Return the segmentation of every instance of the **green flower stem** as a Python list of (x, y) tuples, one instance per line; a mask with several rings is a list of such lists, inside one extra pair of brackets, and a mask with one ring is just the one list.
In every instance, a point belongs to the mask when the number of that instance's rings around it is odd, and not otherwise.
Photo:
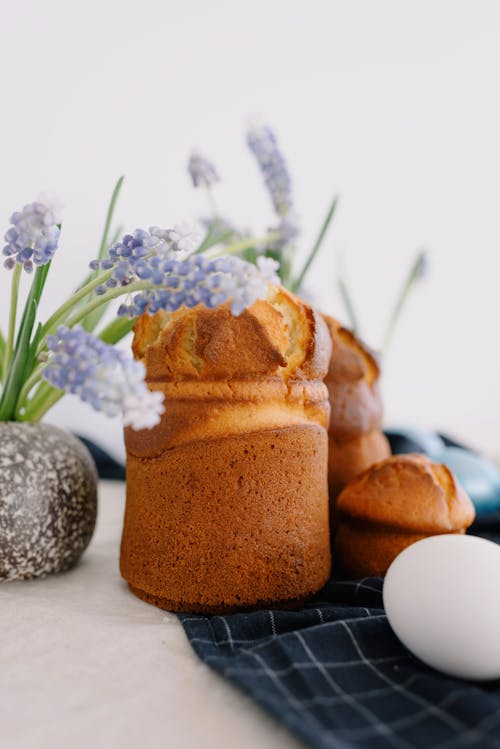
[(3, 360), (5, 349), (5, 344), (6, 346), (5, 340), (1, 331), (0, 332), (0, 384), (3, 380)]
[[(42, 383), (41, 391), (31, 402), (26, 408), (23, 413), (17, 414), (17, 419), (20, 421), (36, 422), (41, 420), (48, 411), (53, 406), (66, 394), (65, 391), (57, 390), (46, 383)], [(48, 385), (47, 389), (42, 388), (43, 385)]]
[(388, 323), (383, 341), (382, 354), (386, 355), (396, 327), (413, 286), (421, 279), (423, 264), (425, 260), (425, 252), (421, 251), (417, 253), (414, 261), (411, 266), (399, 295), (396, 300), (391, 316)]
[(45, 364), (39, 364), (25, 382), (20, 390), (16, 407), (16, 417), (22, 409), (24, 407), (30, 393), (33, 389), (41, 380), (42, 373), (45, 366)]
[(205, 189), (206, 191), (208, 201), (212, 215), (215, 220), (219, 220), (219, 213), (215, 199), (212, 191), (209, 185), (206, 185)]
[(224, 242), (224, 241), (232, 236), (230, 232), (220, 235), (214, 233), (210, 230), (208, 230), (204, 238), (199, 246), (193, 253), (193, 255), (203, 254), (209, 249)]
[(233, 243), (221, 249), (219, 248), (215, 257), (222, 255), (233, 255), (261, 244), (264, 245), (275, 240), (280, 237), (277, 232), (272, 232), (260, 238), (253, 238), (243, 239)]
[(298, 275), (291, 285), (291, 290), (294, 292), (298, 292), (310, 267), (314, 260), (322, 244), (334, 215), (338, 204), (338, 198), (336, 196), (330, 206), (321, 228), (318, 236), (313, 246), (311, 251)]
[[(82, 320), (88, 314), (102, 305), (107, 303), (113, 299), (126, 295), (152, 288), (151, 281), (137, 281), (125, 286), (119, 286), (110, 290), (103, 295), (97, 295), (88, 303), (75, 310), (64, 319), (64, 324), (71, 328)], [(47, 333), (51, 331), (47, 330)]]
[(347, 315), (352, 332), (356, 335), (358, 335), (360, 330), (358, 321), (352, 297), (345, 281), (340, 276), (337, 281), (339, 290)]
[[(122, 176), (115, 185), (108, 208), (107, 212), (102, 236), (97, 259), (102, 260), (108, 252), (108, 248), (117, 241), (117, 231), (113, 236), (110, 241), (109, 236), (110, 230), (114, 215), (117, 200), (125, 177)], [(100, 322), (106, 311), (106, 307), (104, 305), (82, 321), (83, 326), (88, 332), (93, 332)], [(85, 280), (89, 281), (95, 277), (96, 271)], [(118, 237), (122, 228), (118, 228)]]
[[(69, 298), (65, 303), (60, 306), (43, 326), (42, 335), (42, 340), (49, 334), (53, 333), (60, 323), (68, 324), (65, 319), (67, 314), (80, 302), (86, 298), (96, 287), (103, 283), (112, 276), (113, 269), (99, 275), (84, 285)], [(100, 299), (99, 304), (92, 307), (94, 309), (110, 297), (106, 294), (95, 298)], [(38, 350), (38, 354), (43, 346), (41, 344)], [(81, 309), (86, 309), (88, 305)]]
[(0, 421), (11, 421), (15, 412), (18, 396), (24, 380), (32, 372), (33, 360), (31, 349), (31, 338), (36, 317), (38, 307), (43, 291), (47, 275), (50, 269), (50, 262), (36, 269), (32, 283), (26, 302), (15, 345), (14, 355), (6, 377), (5, 385), (0, 402)]
[(108, 344), (113, 345), (124, 338), (132, 329), (137, 319), (138, 318), (133, 318), (117, 317), (102, 330), (99, 334), (99, 338)]
[(3, 366), (2, 370), (6, 379), (12, 359), (15, 335), (18, 301), (20, 280), (22, 271), (22, 264), (16, 263), (13, 272), (12, 279), (9, 321), (4, 353), (3, 358)]
[(121, 176), (118, 180), (114, 188), (109, 205), (107, 213), (98, 255), (99, 259), (102, 259), (105, 255), (108, 248), (108, 241), (109, 233), (116, 205), (117, 200), (123, 184), (124, 176)]

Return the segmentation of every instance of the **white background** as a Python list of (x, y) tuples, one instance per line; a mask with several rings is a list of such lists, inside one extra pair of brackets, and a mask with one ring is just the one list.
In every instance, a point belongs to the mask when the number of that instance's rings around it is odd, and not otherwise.
[[(385, 363), (384, 386), (387, 422), (444, 429), (494, 453), (500, 409), (499, 271), (500, 223), (500, 88), (500, 5), (494, 0), (343, 0), (278, 0), (88, 1), (81, 3), (53, 0), (4, 2), (1, 27), (0, 213), (5, 229), (10, 213), (45, 190), (60, 197), (65, 205), (64, 237), (49, 281), (45, 311), (74, 288), (96, 251), (107, 199), (118, 175), (127, 177), (117, 216), (128, 229), (155, 224), (168, 226), (204, 212), (204, 196), (193, 191), (184, 168), (193, 145), (214, 159), (224, 180), (216, 192), (221, 209), (235, 220), (261, 231), (272, 219), (268, 200), (243, 139), (247, 118), (258, 116), (277, 129), (293, 175), (297, 207), (303, 224), (303, 252), (308, 248), (333, 193), (342, 199), (331, 235), (308, 283), (323, 310), (344, 317), (334, 284), (342, 255), (368, 343), (378, 346), (396, 292), (417, 247), (425, 246), (430, 254), (430, 275), (412, 297)], [(98, 438), (119, 454), (121, 450), (121, 430), (68, 397), (48, 418)], [(8, 281), (6, 271), (0, 279), (0, 311), (5, 315)]]

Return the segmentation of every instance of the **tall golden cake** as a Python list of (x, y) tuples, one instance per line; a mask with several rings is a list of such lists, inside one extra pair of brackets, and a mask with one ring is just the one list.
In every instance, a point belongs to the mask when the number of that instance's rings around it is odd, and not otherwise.
[(121, 551), (121, 573), (137, 596), (168, 610), (219, 613), (241, 608), (276, 605), (302, 600), (322, 587), (331, 573), (327, 481), (329, 400), (324, 378), (330, 362), (331, 342), (324, 320), (298, 298), (279, 287), (272, 288), (266, 301), (258, 301), (236, 318), (226, 306), (211, 310), (202, 306), (170, 314), (144, 315), (135, 326), (134, 355), (145, 363), (150, 388), (165, 393), (165, 412), (158, 427), (138, 432), (126, 429), (127, 469), (127, 500)]

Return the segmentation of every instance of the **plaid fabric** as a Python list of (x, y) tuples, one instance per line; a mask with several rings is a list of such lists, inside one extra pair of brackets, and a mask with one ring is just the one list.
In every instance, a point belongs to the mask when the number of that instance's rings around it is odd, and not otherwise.
[(208, 665), (231, 680), (311, 747), (326, 749), (464, 749), (470, 747), (500, 747), (500, 683), (474, 684), (444, 676), (427, 667), (408, 652), (392, 632), (382, 608), (382, 579), (370, 578), (359, 581), (331, 581), (316, 599), (300, 611), (269, 610), (214, 617), (181, 615), (180, 619), (195, 651)]
[[(382, 607), (382, 579), (375, 578), (358, 581), (331, 581), (315, 600), (300, 611), (261, 611), (222, 617), (180, 616), (187, 635), (199, 657), (214, 669), (230, 679), (312, 747), (339, 749), (466, 749), (470, 747), (500, 748), (500, 682), (479, 685), (446, 677), (427, 667), (408, 653), (390, 629)], [(473, 532), (500, 543), (500, 510), (477, 518)], [(101, 477), (122, 478), (125, 470), (95, 445), (88, 443), (97, 463)], [(393, 453), (420, 449), (420, 445), (410, 444), (403, 434), (393, 434)]]

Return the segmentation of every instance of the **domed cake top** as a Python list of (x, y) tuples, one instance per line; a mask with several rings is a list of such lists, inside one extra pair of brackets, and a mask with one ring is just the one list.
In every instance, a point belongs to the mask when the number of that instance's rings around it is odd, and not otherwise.
[(373, 385), (378, 379), (380, 375), (379, 367), (374, 353), (351, 331), (341, 325), (338, 321), (331, 317), (323, 315), (329, 329), (333, 344), (335, 354), (331, 360), (328, 379), (333, 382), (342, 383), (364, 380), (368, 386)]
[(153, 316), (145, 314), (136, 322), (133, 346), (134, 356), (145, 363), (148, 381), (183, 381), (187, 380), (214, 381), (277, 377), (283, 380), (310, 380), (323, 379), (328, 370), (331, 352), (331, 342), (327, 326), (319, 314), (297, 297), (281, 287), (271, 286), (266, 300), (259, 300), (238, 316), (234, 316), (227, 305), (211, 309), (201, 305), (191, 309), (183, 308), (173, 313), (161, 312)]

